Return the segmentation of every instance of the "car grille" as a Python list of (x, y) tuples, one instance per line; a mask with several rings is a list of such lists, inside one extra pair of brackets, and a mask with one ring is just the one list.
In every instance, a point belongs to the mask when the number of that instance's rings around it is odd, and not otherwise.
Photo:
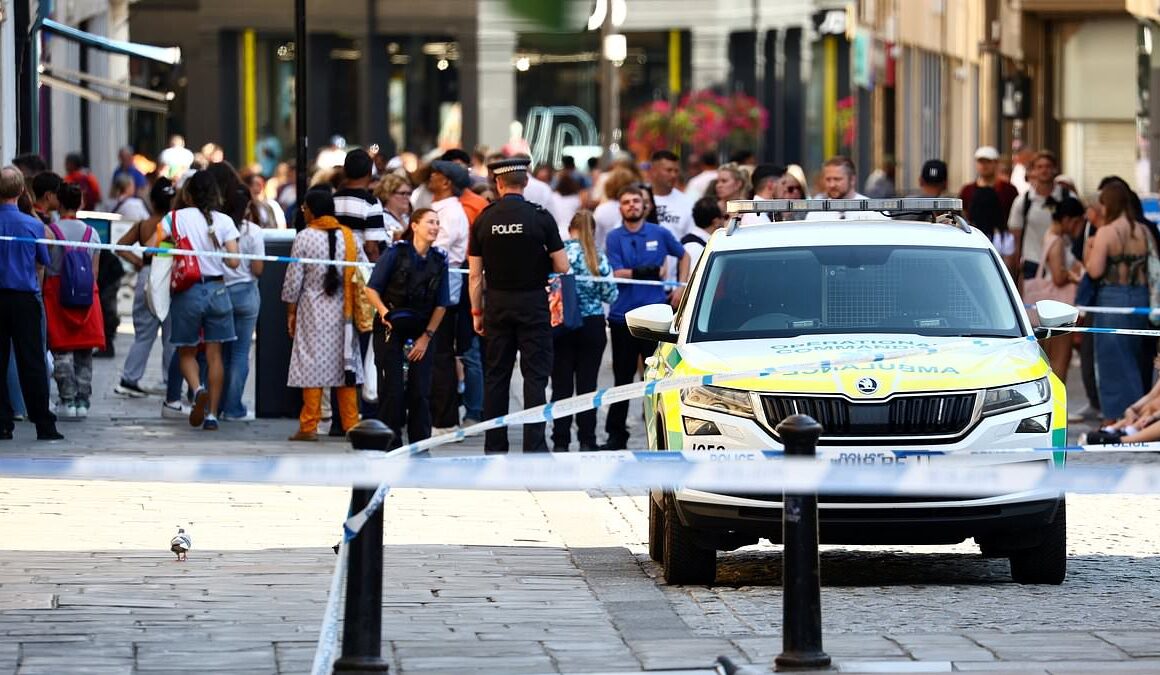
[(900, 436), (949, 436), (964, 432), (973, 421), (977, 392), (944, 395), (898, 397), (886, 402), (853, 402), (838, 396), (809, 397), (805, 396), (761, 395), (761, 401), (769, 427), (774, 429), (780, 421), (793, 414), (803, 414), (811, 417), (823, 426), (823, 438), (885, 437)]

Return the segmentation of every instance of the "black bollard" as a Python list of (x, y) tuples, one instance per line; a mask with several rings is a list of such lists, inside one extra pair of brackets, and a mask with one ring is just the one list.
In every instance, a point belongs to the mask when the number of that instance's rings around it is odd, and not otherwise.
[[(789, 670), (825, 668), (831, 664), (831, 659), (822, 649), (819, 542), (817, 496), (783, 494), (783, 651), (775, 659), (775, 670)], [(786, 457), (815, 457), (817, 443), (823, 427), (807, 415), (791, 415), (777, 425), (777, 432), (783, 441)]]
[[(389, 671), (389, 663), (381, 658), (381, 633), (383, 558), (383, 508), (379, 507), (348, 546), (348, 565), (342, 646), (342, 655), (334, 664), (333, 672), (354, 673), (383, 673)], [(375, 418), (359, 422), (346, 433), (354, 449), (361, 451), (386, 451), (393, 442), (394, 434), (385, 424)], [(352, 514), (361, 511), (370, 501), (376, 489), (354, 487), (352, 491), (350, 510)]]

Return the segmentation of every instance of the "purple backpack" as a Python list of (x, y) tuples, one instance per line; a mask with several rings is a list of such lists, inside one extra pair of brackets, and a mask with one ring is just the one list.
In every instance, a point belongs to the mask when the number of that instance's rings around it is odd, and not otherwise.
[[(88, 249), (65, 246), (62, 253), (60, 272), (60, 305), (70, 308), (89, 308), (93, 303), (93, 295), (94, 273), (92, 265), (92, 256)], [(52, 222), (49, 226), (58, 240), (67, 241), (57, 224)], [(88, 243), (91, 237), (92, 227), (86, 227), (82, 242)]]

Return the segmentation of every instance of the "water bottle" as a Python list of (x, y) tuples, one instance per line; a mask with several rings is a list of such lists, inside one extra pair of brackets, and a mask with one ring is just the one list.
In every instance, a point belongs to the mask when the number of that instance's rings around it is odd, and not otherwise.
[(411, 339), (407, 339), (404, 344), (402, 349), (403, 359), (403, 377), (405, 383), (409, 370), (409, 365), (410, 363), (409, 356), (414, 346), (414, 341)]

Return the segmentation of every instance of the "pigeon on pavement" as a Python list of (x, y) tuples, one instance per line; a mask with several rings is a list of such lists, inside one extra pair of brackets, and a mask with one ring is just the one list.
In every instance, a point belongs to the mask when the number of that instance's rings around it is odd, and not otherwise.
[(716, 663), (715, 672), (719, 675), (760, 675), (764, 672), (768, 672), (749, 666), (735, 664), (732, 660), (725, 656), (719, 656)]
[(184, 528), (178, 525), (178, 534), (171, 539), (170, 550), (176, 554), (178, 562), (187, 560), (187, 553), (191, 546), (191, 538)]

